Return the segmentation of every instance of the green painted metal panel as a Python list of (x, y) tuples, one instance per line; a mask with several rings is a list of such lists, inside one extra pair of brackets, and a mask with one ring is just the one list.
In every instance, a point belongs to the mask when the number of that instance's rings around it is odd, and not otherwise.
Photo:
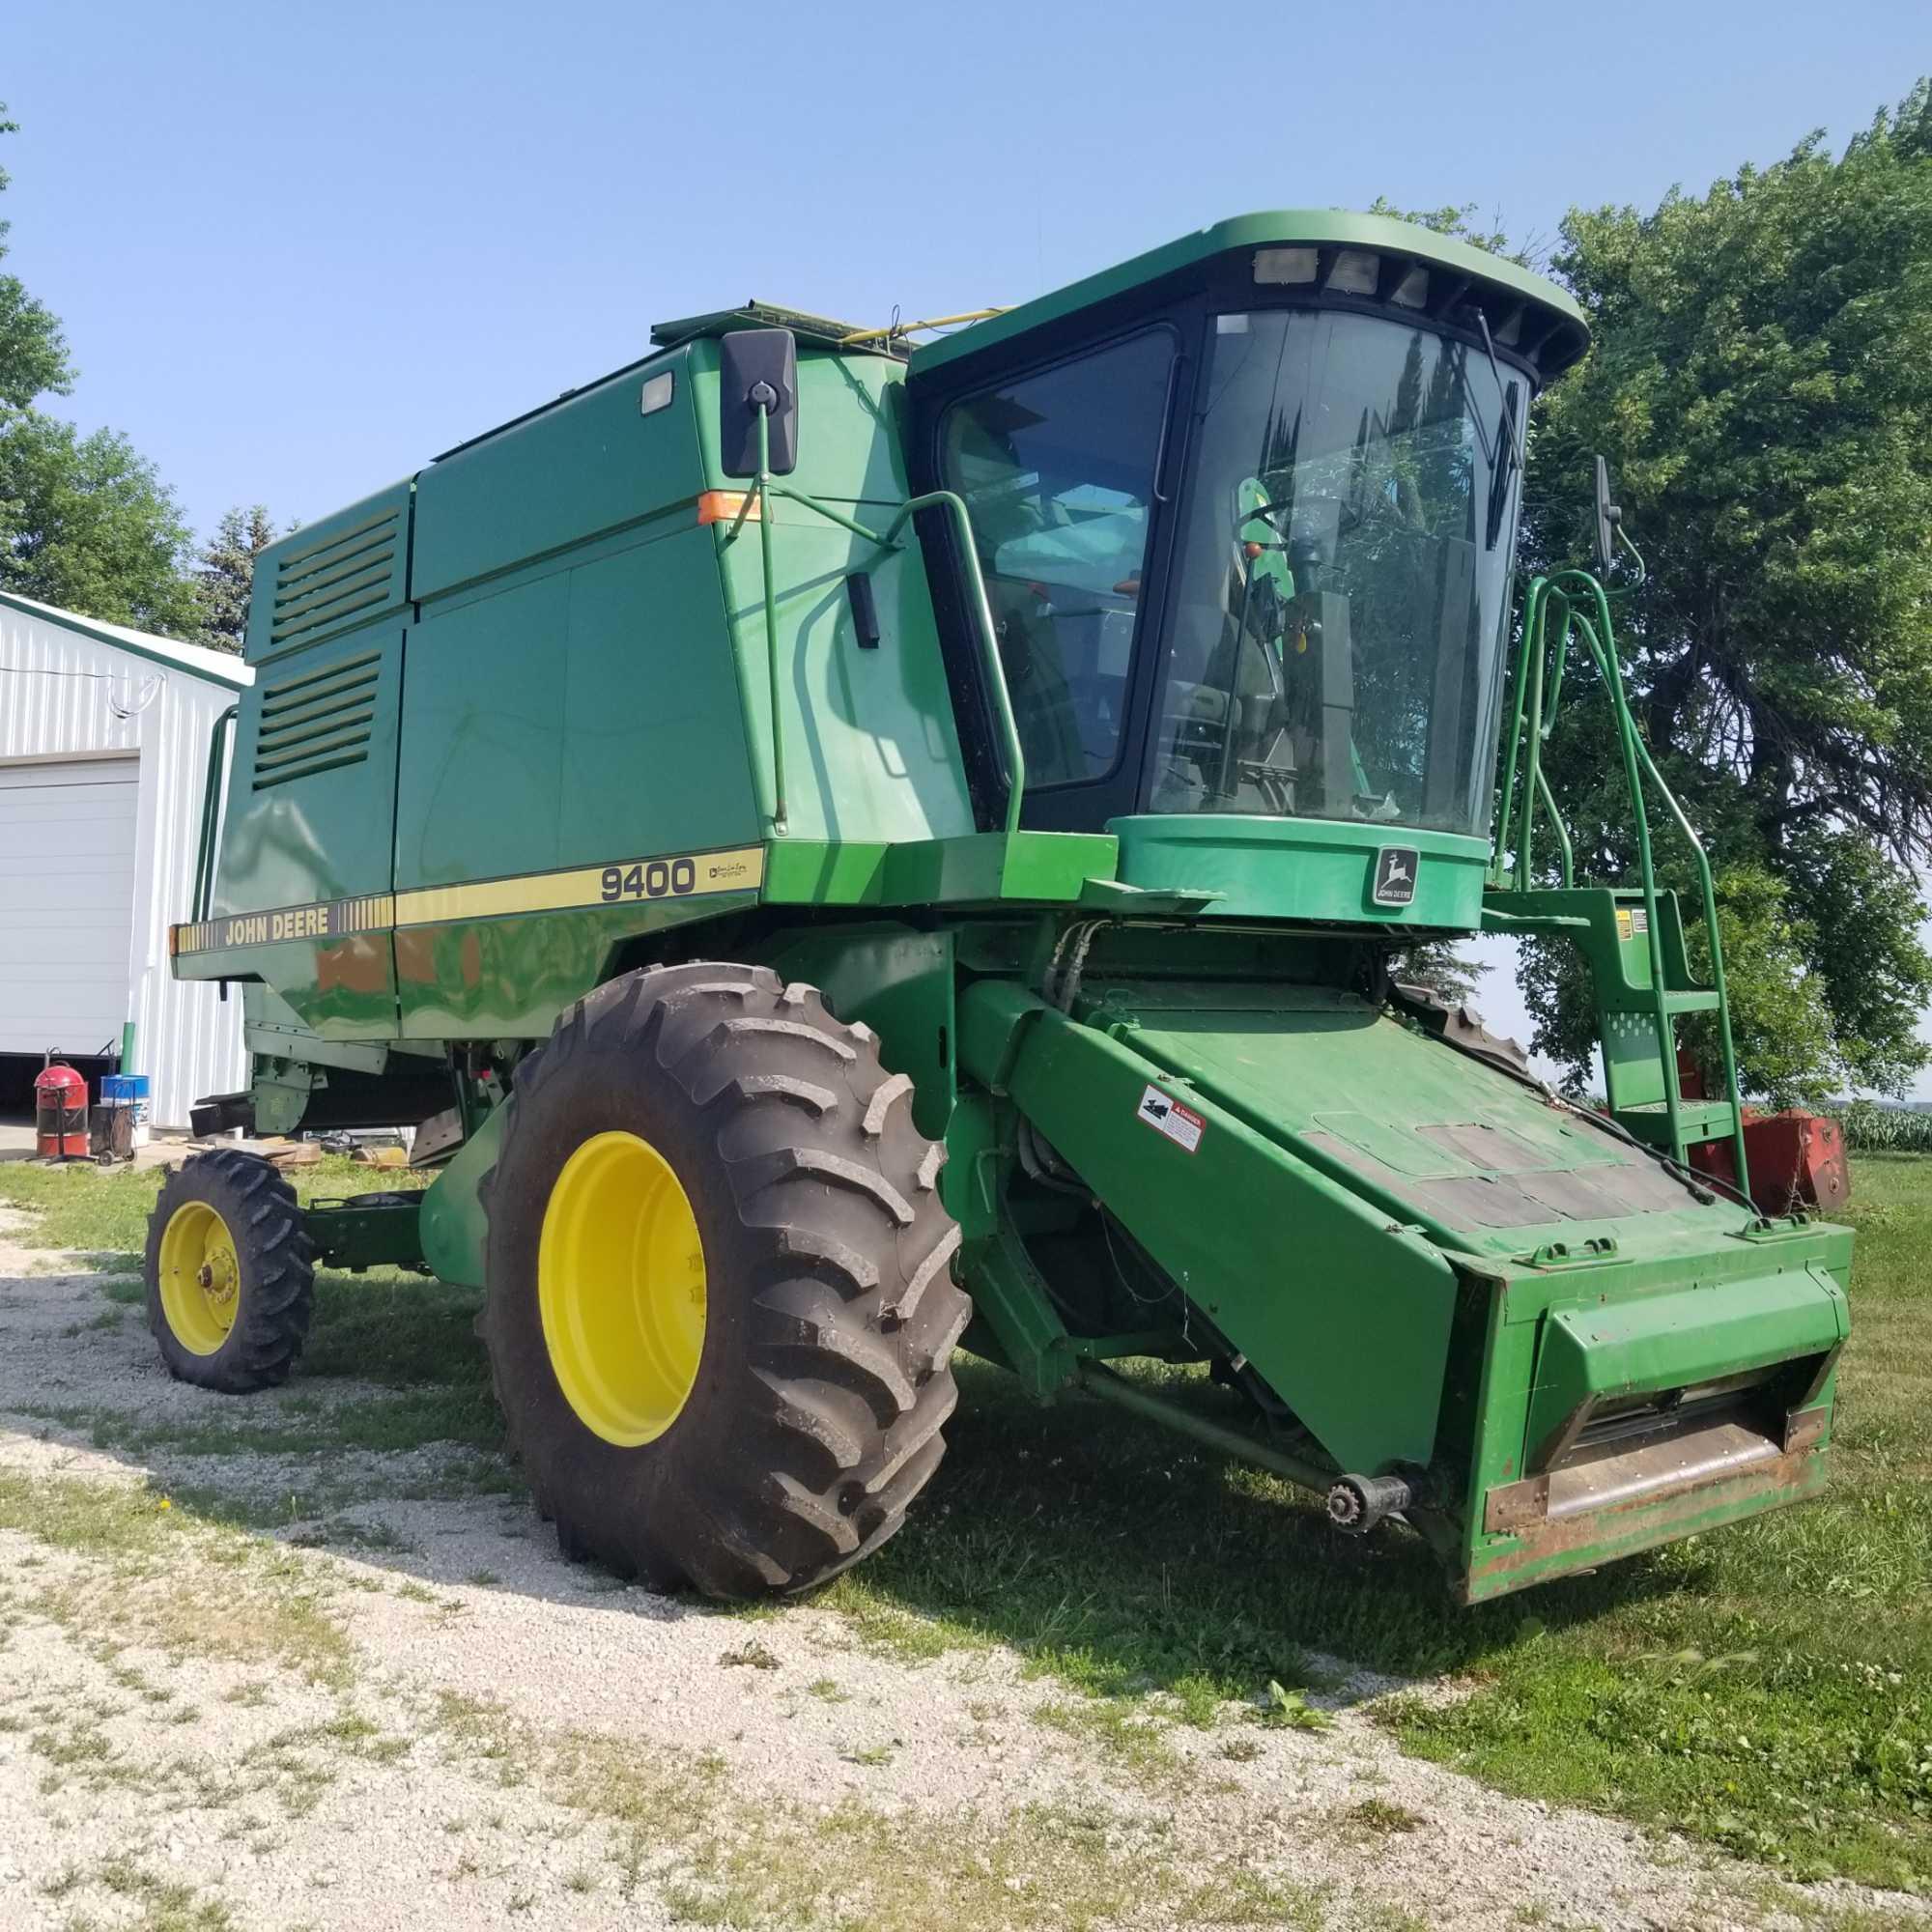
[[(922, 556), (914, 542), (890, 553), (785, 499), (770, 503), (779, 632), (781, 714), (787, 781), (787, 835), (815, 839), (895, 840), (956, 837), (976, 829)], [(728, 544), (724, 525), (714, 525), (760, 798), (770, 799), (772, 784), (770, 678), (764, 626), (764, 578), (756, 526), (748, 523)], [(860, 645), (846, 580), (861, 569), (870, 574), (881, 636), (876, 649)]]
[(315, 645), (347, 630), (367, 628), (385, 616), (401, 614), (407, 604), (412, 486), (408, 479), (302, 527), (264, 549), (256, 559), (245, 648), (248, 663), (259, 666), (281, 653)]
[[(773, 497), (764, 508), (769, 527), (713, 525), (758, 796), (768, 809), (775, 803), (771, 661), (765, 632), (764, 537), (769, 536), (778, 627), (780, 714), (787, 789), (785, 834), (805, 838), (863, 841), (953, 838), (976, 829), (922, 548), (909, 528), (890, 550), (788, 498)], [(799, 363), (798, 468), (783, 481), (881, 531), (908, 496), (899, 426), (904, 367), (891, 358), (813, 353), (802, 347)], [(709, 487), (743, 490), (746, 480), (724, 476), (716, 444), (716, 344), (694, 346), (703, 459)], [(863, 571), (870, 582), (880, 634), (876, 645), (861, 644), (846, 582)]]
[(954, 934), (948, 930), (919, 930), (900, 923), (867, 923), (810, 928), (773, 935), (760, 949), (759, 958), (786, 978), (816, 985), (838, 1019), (867, 1025), (879, 1036), (881, 1059), (890, 1071), (905, 1073), (914, 1080), (913, 1112), (918, 1130), (933, 1139), (946, 1139), (955, 1090)]
[(608, 979), (623, 947), (648, 941), (679, 923), (739, 910), (754, 902), (748, 893), (586, 907), (520, 916), (458, 920), (400, 929), (394, 939), (402, 1036), (418, 1039), (541, 1038), (548, 1037), (564, 1008)]
[(764, 895), (768, 902), (859, 905), (1082, 901), (1092, 882), (1111, 880), (1117, 865), (1118, 843), (1110, 834), (977, 833), (952, 838), (895, 843), (777, 839), (770, 846)]
[[(261, 931), (271, 933), (273, 909), (379, 896), (389, 890), (398, 746), (397, 721), (406, 633), (398, 619), (386, 616), (376, 625), (272, 651), (242, 697), (211, 910), (216, 921), (270, 914)], [(394, 1036), (397, 1013), (392, 950), (386, 931), (363, 930), (335, 936), (298, 937), (246, 948), (244, 971), (260, 976), (302, 1026), (339, 1040), (377, 1040)], [(222, 968), (222, 953), (176, 962), (182, 977), (212, 977)]]
[(829, 841), (790, 838), (774, 840), (769, 847), (763, 896), (769, 903), (874, 906), (883, 902), (887, 845), (879, 842)]
[(574, 568), (569, 575), (568, 651), (562, 719), (564, 737), (558, 837), (560, 864), (598, 854), (670, 852), (756, 842), (759, 830), (739, 698), (725, 655), (717, 648), (720, 584), (705, 531), (694, 529)]
[(1699, 1200), (1647, 1155), (1620, 1142), (1584, 1113), (1553, 1107), (1536, 1089), (1412, 1031), (1353, 994), (1335, 988), (1258, 988), (1252, 1007), (1228, 986), (1147, 983), (1112, 987), (1090, 984), (1087, 1017), (1131, 1037), (1138, 1051), (1402, 1220), (1423, 1226), (1438, 1245), (1493, 1263), (1522, 1257), (1556, 1239), (1578, 1250), (1590, 1239), (1612, 1239), (1620, 1257), (1720, 1247), (1753, 1219), (1737, 1206)]
[(496, 1167), (508, 1110), (500, 1105), (490, 1113), (425, 1192), (416, 1225), (424, 1259), (435, 1275), (447, 1283), (477, 1288), (485, 1286), (488, 1221), (478, 1191), (481, 1180)]
[(388, 890), (404, 634), (401, 623), (388, 619), (299, 649), (275, 653), (242, 697), (213, 911), (219, 916)]
[(1522, 298), (1567, 325), (1576, 333), (1577, 354), (1587, 340), (1586, 324), (1575, 300), (1555, 284), (1506, 260), (1409, 223), (1383, 216), (1334, 210), (1265, 212), (1222, 221), (916, 349), (913, 363), (918, 373), (942, 367), (1146, 284), (1187, 271), (1215, 257), (1244, 249), (1305, 244), (1350, 247), (1408, 256)]
[[(385, 933), (367, 933), (325, 941), (296, 940), (254, 947), (240, 954), (208, 953), (205, 971), (180, 976), (211, 978), (241, 973), (257, 976), (264, 985), (244, 988), (248, 996), (262, 991), (273, 995), (303, 1028), (336, 1042), (373, 1042), (392, 1039), (397, 1030), (397, 999), (390, 937)], [(292, 1050), (291, 1058), (308, 1058)]]
[(560, 864), (558, 833), (564, 777), (563, 709), (568, 681), (569, 576), (561, 572), (426, 619), (411, 633), (402, 713), (403, 754), (398, 781), (394, 884), (402, 889), (550, 868)]
[[(1126, 884), (1151, 891), (1199, 891), (1218, 895), (1206, 911), (1209, 916), (1472, 929), (1481, 924), (1483, 887), (1489, 853), (1488, 841), (1397, 825), (1217, 814), (1144, 814), (1111, 821), (1108, 828), (1120, 840), (1119, 877)], [(1378, 853), (1415, 853), (1413, 897), (1404, 904), (1378, 903), (1375, 892)]]
[(696, 526), (522, 580), (497, 593), (449, 606), (412, 632), (404, 704), (395, 881), (399, 890), (750, 841), (758, 835), (731, 663), (714, 644), (721, 619), (717, 571), (708, 533)]
[(887, 855), (885, 895), (889, 901), (907, 903), (1009, 900), (1076, 901), (1087, 879), (1112, 877), (1117, 864), (1117, 842), (1106, 835), (1022, 832), (1011, 835), (985, 833), (958, 838), (893, 846)]
[(1544, 1324), (1528, 1418), (1527, 1467), (1540, 1466), (1540, 1448), (1557, 1437), (1565, 1424), (1585, 1402), (1634, 1393), (1669, 1390), (1834, 1350), (1849, 1331), (1843, 1295), (1833, 1283), (1808, 1271), (1798, 1270), (1623, 1299), (1605, 1299), (1549, 1313)]
[[(1022, 1036), (1004, 1079), (1015, 1102), (1237, 1350), (1241, 1350), (1344, 1467), (1378, 1473), (1397, 1462), (1428, 1463), (1434, 1450), (1455, 1296), (1455, 1277), (1446, 1260), (1423, 1237), (1234, 1115), (1210, 1094), (1165, 1080), (1160, 1066), (1131, 1044), (1068, 1018), (1009, 985), (980, 981), (961, 997), (962, 1046), (970, 1055), (1021, 1020)], [(1150, 1085), (1196, 1112), (1204, 1124), (1192, 1150), (1148, 1123), (1143, 1101)], [(969, 1057), (968, 1067), (984, 1081), (1000, 1076)]]
[[(410, 589), (420, 604), (470, 582), (691, 503), (703, 486), (687, 351), (673, 351), (610, 377), (454, 451), (420, 473), (416, 482), (416, 528)], [(669, 373), (673, 387), (670, 405), (645, 415), (641, 407), (644, 382)]]
[[(906, 366), (898, 359), (880, 355), (826, 353), (802, 336), (798, 342), (797, 377), (799, 388), (797, 468), (782, 480), (801, 491), (849, 510), (858, 504), (897, 505), (909, 497), (902, 433)], [(718, 447), (718, 343), (705, 339), (691, 345), (691, 384), (706, 488), (740, 489), (747, 480), (724, 475)]]

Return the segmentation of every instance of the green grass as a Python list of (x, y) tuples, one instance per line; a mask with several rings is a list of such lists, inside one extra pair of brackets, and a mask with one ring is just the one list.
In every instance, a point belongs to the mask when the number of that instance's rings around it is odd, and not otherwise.
[[(0, 1204), (30, 1209), (42, 1217), (31, 1229), (13, 1237), (28, 1247), (72, 1249), (100, 1260), (112, 1259), (123, 1272), (138, 1269), (147, 1236), (147, 1222), (164, 1175), (160, 1169), (105, 1172), (84, 1164), (47, 1168), (17, 1160), (0, 1164)], [(406, 1170), (374, 1167), (327, 1154), (316, 1164), (293, 1170), (289, 1177), (299, 1200), (339, 1198), (366, 1192), (409, 1188), (424, 1179)]]
[[(1150, 1709), (1208, 1724), (1218, 1699), (1244, 1699), (1261, 1716), (1324, 1674), (1321, 1654), (1400, 1676), (1458, 1676), (1474, 1689), (1459, 1701), (1399, 1700), (1382, 1715), (1406, 1747), (1512, 1790), (1673, 1828), (1800, 1877), (1835, 1873), (1932, 1893), (1932, 1159), (1863, 1154), (1855, 1163), (1854, 1337), (1841, 1369), (1838, 1444), (1827, 1498), (1467, 1611), (1453, 1607), (1417, 1539), (1388, 1532), (1355, 1544), (1335, 1538), (1316, 1506), (1276, 1479), (1079, 1399), (1042, 1410), (997, 1371), (966, 1360), (949, 1457), (904, 1535), (823, 1595), (859, 1641), (919, 1662), (954, 1648), (1004, 1642), (1102, 1709), (1065, 1708), (1065, 1726), (1142, 1744), (1135, 1719)], [(274, 1429), (240, 1413), (187, 1426), (176, 1451), (210, 1457), (355, 1435), (369, 1448), (438, 1439), (495, 1446), (473, 1293), (396, 1275), (323, 1278), (305, 1377), (355, 1376), (396, 1389), (395, 1409), (372, 1400), (306, 1406), (298, 1382)], [(0, 1167), (0, 1198), (44, 1208), (40, 1241), (124, 1253), (138, 1244), (153, 1179), (69, 1175)], [(395, 1175), (332, 1162), (302, 1176), (305, 1192), (394, 1184)], [(1179, 1378), (1180, 1393), (1212, 1411), (1233, 1399), (1199, 1377)]]
[(115, 1654), (130, 1643), (175, 1656), (191, 1654), (274, 1663), (320, 1678), (340, 1675), (350, 1665), (351, 1645), (314, 1576), (280, 1547), (213, 1524), (144, 1485), (39, 1478), (0, 1469), (0, 1526), (88, 1560), (87, 1567), (65, 1580), (34, 1585), (23, 1605)]
[[(1154, 1690), (1268, 1702), (1268, 1682), (1307, 1683), (1315, 1652), (1401, 1676), (1468, 1678), (1474, 1693), (1447, 1705), (1398, 1700), (1386, 1719), (1406, 1747), (1515, 1791), (1670, 1827), (1802, 1878), (1833, 1872), (1932, 1893), (1932, 1159), (1864, 1155), (1855, 1169), (1854, 1337), (1841, 1367), (1838, 1444), (1826, 1498), (1476, 1608), (1455, 1608), (1418, 1540), (1394, 1532), (1352, 1544), (1334, 1537), (1316, 1507), (1279, 1481), (1079, 1401), (1038, 1409), (996, 1371), (966, 1361), (948, 1458), (904, 1534), (826, 1595), (890, 1643), (1006, 1641), (1068, 1685), (1131, 1707)], [(1181, 1387), (1210, 1409), (1223, 1394), (1191, 1378)]]
[[(133, 1417), (112, 1409), (67, 1405), (31, 1406), (18, 1412), (82, 1435), (100, 1450), (165, 1464), (175, 1495), (208, 1518), (258, 1526), (329, 1513), (371, 1494), (331, 1478), (330, 1452), (399, 1453), (434, 1444), (476, 1451), (472, 1463), (423, 1492), (472, 1493), (512, 1489), (517, 1482), (498, 1458), (504, 1440), (484, 1350), (472, 1328), (482, 1294), (401, 1270), (384, 1267), (358, 1275), (325, 1272), (316, 1281), (314, 1318), (296, 1381), (288, 1390), (250, 1404), (210, 1403), (185, 1415)], [(34, 1209), (41, 1218), (17, 1238), (28, 1246), (76, 1248), (111, 1269), (138, 1268), (159, 1173), (48, 1169), (0, 1164), (0, 1202)], [(301, 1494), (267, 1502), (223, 1481), (222, 1461), (267, 1454), (314, 1458)], [(412, 1184), (416, 1178), (327, 1156), (291, 1176), (299, 1199), (329, 1198)], [(119, 1325), (122, 1306), (144, 1298), (138, 1275), (110, 1270), (97, 1279), (112, 1304), (99, 1323)], [(345, 1379), (375, 1385), (381, 1394), (335, 1395), (328, 1384)]]

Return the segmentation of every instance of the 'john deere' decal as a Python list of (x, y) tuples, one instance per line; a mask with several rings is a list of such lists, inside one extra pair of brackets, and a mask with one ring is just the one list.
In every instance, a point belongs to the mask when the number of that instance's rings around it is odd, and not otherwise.
[(570, 910), (639, 900), (754, 891), (763, 883), (764, 848), (749, 846), (436, 887), (238, 915), (172, 928), (172, 951), (180, 954), (298, 940), (320, 941), (410, 926)]
[(1372, 893), (1373, 903), (1382, 906), (1406, 906), (1413, 900), (1419, 865), (1419, 853), (1415, 848), (1384, 847), (1378, 852)]

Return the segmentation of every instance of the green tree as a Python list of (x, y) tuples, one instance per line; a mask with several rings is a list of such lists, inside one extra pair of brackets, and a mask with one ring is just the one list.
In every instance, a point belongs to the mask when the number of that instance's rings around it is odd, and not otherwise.
[[(1674, 191), (1649, 215), (1625, 207), (1572, 212), (1551, 265), (1590, 316), (1597, 346), (1543, 401), (1530, 449), (1524, 560), (1534, 568), (1587, 556), (1593, 452), (1609, 458), (1626, 521), (1648, 560), (1648, 583), (1618, 609), (1618, 641), (1636, 714), (1653, 753), (1710, 845), (1719, 873), (1735, 1025), (1747, 1087), (1777, 1100), (1816, 1096), (1849, 1083), (1896, 1092), (1929, 1058), (1914, 1028), (1932, 992), (1914, 869), (1932, 861), (1932, 91), (1924, 81), (1833, 157), (1816, 134), (1773, 168), (1745, 168), (1697, 196)], [(1628, 809), (1604, 703), (1577, 693), (1551, 742), (1548, 764), (1577, 838), (1580, 869), (1608, 880), (1634, 876)], [(1575, 970), (1546, 951), (1524, 974), (1541, 1047), (1580, 1072), (1592, 1042), (1588, 1000)], [(1680, 889), (1691, 876), (1663, 838), (1659, 849)]]
[(83, 436), (73, 426), (30, 410), (0, 423), (0, 586), (76, 612), (173, 637), (193, 638), (201, 628), (202, 607), (186, 569), (191, 538), (174, 496), (123, 435), (105, 429)]
[[(57, 320), (36, 299), (30, 296), (17, 276), (0, 271), (0, 415), (26, 408), (42, 393), (67, 393), (72, 381), (64, 339)], [(8, 255), (11, 223), (0, 219), (0, 262)], [(17, 124), (7, 117), (5, 103), (0, 101), (0, 134), (17, 132)], [(0, 192), (9, 185), (10, 176), (0, 168)]]
[(201, 553), (195, 578), (204, 614), (197, 640), (211, 647), (240, 653), (243, 648), (256, 557), (278, 534), (263, 504), (234, 507), (223, 515), (216, 532)]
[(1544, 252), (1535, 242), (1521, 246), (1513, 244), (1497, 214), (1485, 226), (1477, 214), (1477, 203), (1448, 205), (1433, 210), (1405, 210), (1378, 196), (1366, 212), (1415, 224), (1487, 252), (1501, 255), (1524, 267), (1538, 267)]
[[(1932, 93), (1924, 80), (1833, 157), (1816, 133), (1772, 169), (1745, 168), (1698, 197), (1673, 191), (1650, 215), (1626, 207), (1572, 212), (1548, 268), (1574, 292), (1594, 327), (1593, 354), (1542, 399), (1532, 421), (1522, 553), (1525, 569), (1551, 568), (1589, 557), (1593, 455), (1610, 458), (1626, 520), (1647, 555), (1650, 582), (1618, 611), (1620, 653), (1645, 739), (1714, 853), (1740, 1067), (1747, 1090), (1781, 1102), (1855, 1086), (1899, 1092), (1929, 1058), (1914, 1030), (1932, 994), (1916, 871), (1932, 860)], [(1634, 878), (1628, 801), (1603, 699), (1576, 687), (1546, 757), (1577, 840), (1579, 871), (1603, 880)], [(1537, 1045), (1581, 1081), (1595, 1042), (1588, 978), (1569, 947), (1528, 946), (1521, 972)], [(1522, 263), (1536, 258), (1464, 205), (1404, 216)], [(1659, 845), (1667, 882), (1688, 893), (1693, 874), (1665, 835)], [(1708, 1063), (1716, 1043), (1709, 1026), (1685, 1032)]]
[(1462, 1006), (1475, 997), (1480, 980), (1479, 970), (1452, 940), (1437, 939), (1415, 947), (1393, 961), (1393, 976), (1399, 981), (1425, 986), (1451, 1005)]
[[(175, 497), (123, 436), (105, 430), (87, 435), (33, 407), (42, 396), (68, 393), (73, 380), (59, 324), (12, 274), (0, 273), (0, 586), (89, 615), (177, 636), (192, 636), (200, 626), (200, 606), (185, 571), (190, 539)], [(0, 108), (0, 134), (17, 130)], [(5, 256), (8, 224), (0, 222), (0, 258)]]

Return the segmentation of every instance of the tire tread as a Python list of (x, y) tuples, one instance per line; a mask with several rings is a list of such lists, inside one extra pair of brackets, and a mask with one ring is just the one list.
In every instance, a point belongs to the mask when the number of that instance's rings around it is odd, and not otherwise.
[[(701, 1120), (753, 1258), (742, 1283), (748, 1373), (732, 1399), (743, 1407), (708, 1502), (680, 1511), (680, 1547), (668, 1548), (649, 1524), (600, 1516), (596, 1497), (567, 1498), (533, 1468), (533, 1489), (567, 1552), (593, 1556), (627, 1575), (679, 1578), (726, 1599), (798, 1593), (862, 1559), (895, 1533), (944, 1453), (943, 1431), (957, 1400), (949, 1355), (972, 1310), (952, 1275), (960, 1236), (935, 1187), (945, 1153), (911, 1125), (912, 1082), (881, 1065), (874, 1033), (837, 1021), (815, 988), (754, 966), (698, 962), (623, 975), (566, 1010), (553, 1036), (518, 1066), (498, 1168), (514, 1157), (517, 1113), (586, 1047), (618, 1054), (645, 1079), (668, 1079)], [(511, 1442), (530, 1466), (544, 1460), (516, 1407), (487, 1311), (483, 1325)], [(497, 1169), (478, 1187), (488, 1214)]]

